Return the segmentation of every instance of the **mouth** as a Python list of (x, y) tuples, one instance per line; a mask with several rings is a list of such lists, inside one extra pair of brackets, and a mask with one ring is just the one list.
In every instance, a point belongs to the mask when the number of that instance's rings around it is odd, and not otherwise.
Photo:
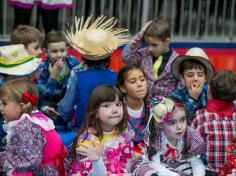
[(179, 132), (177, 133), (175, 134), (179, 136), (183, 135), (183, 132)]

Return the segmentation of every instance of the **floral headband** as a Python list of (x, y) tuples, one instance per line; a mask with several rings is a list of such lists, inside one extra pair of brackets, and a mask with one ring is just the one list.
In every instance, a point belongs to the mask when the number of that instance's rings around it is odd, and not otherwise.
[(27, 92), (24, 92), (23, 95), (22, 99), (23, 97), (23, 103), (26, 103), (24, 104), (31, 102), (33, 106), (34, 105), (37, 105), (38, 99), (39, 98), (35, 95), (31, 95)]

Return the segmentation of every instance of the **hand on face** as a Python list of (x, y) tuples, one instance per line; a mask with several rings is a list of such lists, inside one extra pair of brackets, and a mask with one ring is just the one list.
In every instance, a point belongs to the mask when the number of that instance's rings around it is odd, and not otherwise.
[(94, 141), (90, 141), (92, 142), (92, 146), (87, 144), (81, 143), (79, 141), (78, 146), (76, 149), (76, 152), (81, 155), (85, 156), (85, 158), (80, 160), (82, 162), (89, 160), (96, 161), (100, 159), (102, 155), (103, 151), (103, 146), (100, 144), (94, 142)]
[(200, 94), (201, 94), (204, 84), (204, 82), (191, 82), (188, 86), (188, 92), (190, 96), (191, 97), (195, 99), (196, 100), (198, 100)]
[(63, 59), (59, 59), (52, 65), (51, 63), (49, 66), (50, 78), (54, 80), (55, 80), (58, 74), (63, 67), (64, 64)]

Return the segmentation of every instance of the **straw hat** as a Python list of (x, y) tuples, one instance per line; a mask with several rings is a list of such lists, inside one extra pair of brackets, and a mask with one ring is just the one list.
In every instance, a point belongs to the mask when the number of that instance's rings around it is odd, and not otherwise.
[(127, 29), (119, 28), (114, 28), (118, 21), (118, 20), (113, 17), (108, 19), (106, 16), (101, 16), (97, 18), (94, 22), (91, 22), (92, 15), (87, 19), (83, 25), (83, 16), (81, 19), (75, 17), (75, 22), (67, 28), (66, 34), (73, 48), (80, 52), (83, 57), (90, 60), (100, 60), (105, 58), (111, 55), (120, 45), (127, 44), (129, 41), (127, 33)]
[(25, 45), (19, 44), (17, 45), (12, 45), (4, 46), (0, 47), (0, 73), (11, 75), (21, 76), (22, 75), (26, 75), (31, 73), (37, 69), (41, 61), (40, 59), (36, 58), (32, 55), (29, 55), (24, 46)]
[(206, 78), (208, 82), (212, 76), (213, 75), (215, 71), (214, 72), (214, 67), (209, 60), (207, 55), (204, 51), (204, 50), (200, 48), (195, 47), (188, 50), (185, 55), (180, 56), (176, 58), (174, 62), (172, 64), (172, 72), (177, 79), (180, 79), (180, 65), (186, 60), (194, 60), (198, 61), (203, 64), (206, 68)]

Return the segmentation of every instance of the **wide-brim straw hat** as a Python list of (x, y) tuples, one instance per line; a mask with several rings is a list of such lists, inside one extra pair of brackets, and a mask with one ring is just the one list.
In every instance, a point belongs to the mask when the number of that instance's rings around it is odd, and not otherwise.
[(94, 22), (91, 21), (92, 15), (86, 19), (83, 25), (83, 16), (81, 19), (75, 17), (75, 22), (68, 27), (66, 33), (69, 40), (73, 48), (77, 50), (83, 57), (89, 60), (99, 60), (104, 59), (108, 57), (120, 46), (129, 43), (129, 38), (127, 32), (129, 30), (122, 28), (117, 28), (113, 27), (118, 23), (118, 20), (113, 17), (108, 19), (106, 16), (101, 16), (97, 18)]
[(206, 53), (205, 53), (203, 49), (196, 47), (195, 47), (188, 50), (185, 55), (178, 56), (174, 61), (171, 66), (173, 75), (178, 79), (180, 79), (180, 66), (184, 61), (189, 60), (195, 60), (199, 62), (205, 66), (206, 70), (206, 80), (209, 81), (214, 73), (215, 72), (214, 67), (211, 62), (210, 62), (208, 57)]
[(17, 45), (12, 45), (4, 46), (0, 47), (0, 73), (6, 74), (9, 75), (21, 76), (30, 74), (35, 71), (36, 71), (39, 66), (41, 59), (34, 57), (36, 56), (30, 55), (29, 55), (27, 51), (24, 46), (25, 45), (19, 44)]

